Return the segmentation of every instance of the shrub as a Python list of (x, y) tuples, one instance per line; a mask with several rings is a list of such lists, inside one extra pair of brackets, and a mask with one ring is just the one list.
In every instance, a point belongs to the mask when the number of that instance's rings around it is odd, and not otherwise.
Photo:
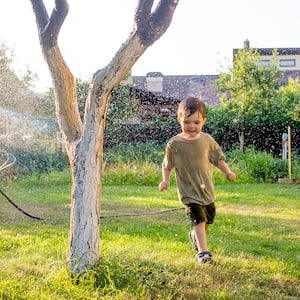
[[(105, 164), (103, 180), (103, 184), (116, 185), (122, 184), (143, 185), (157, 185), (161, 179), (161, 165), (164, 155), (164, 147), (153, 142), (146, 143), (135, 143), (127, 144), (123, 143), (107, 151), (104, 156)], [(286, 161), (276, 158), (271, 154), (264, 151), (258, 151), (253, 147), (249, 147), (243, 152), (236, 148), (227, 154), (229, 167), (237, 174), (237, 183), (254, 183), (267, 182), (265, 183), (277, 182), (279, 178), (288, 177), (288, 165)], [(224, 174), (214, 167), (213, 176), (214, 184), (223, 184), (228, 182)], [(300, 178), (300, 165), (297, 158), (293, 162), (293, 174), (296, 178)], [(171, 184), (175, 184), (175, 179), (173, 175)]]
[(48, 173), (55, 170), (61, 171), (69, 165), (67, 155), (63, 151), (59, 151), (56, 153), (53, 151), (46, 151), (45, 149), (29, 150), (17, 148), (10, 148), (5, 150), (10, 154), (13, 155), (16, 159), (14, 166), (11, 168), (11, 172), (10, 176), (17, 178), (21, 176), (36, 174)]
[(288, 173), (288, 165), (286, 161), (276, 158), (271, 154), (264, 151), (258, 151), (253, 147), (248, 147), (244, 152), (239, 151), (241, 150), (236, 149), (232, 151), (228, 154), (229, 160), (235, 165), (237, 169), (247, 175), (250, 182), (276, 182), (279, 178), (283, 177), (287, 177)]
[[(105, 185), (140, 185), (154, 186), (158, 185), (161, 180), (161, 165), (164, 155), (164, 145), (160, 145), (154, 142), (148, 142), (146, 143), (122, 143), (104, 152), (104, 158), (102, 182)], [(288, 162), (277, 158), (265, 151), (258, 151), (253, 147), (249, 147), (243, 152), (236, 148), (227, 154), (227, 161), (231, 169), (236, 173), (237, 177), (236, 183), (257, 183), (264, 182), (268, 183), (275, 182), (280, 178), (288, 177)], [(69, 166), (66, 154), (58, 157), (55, 153), (47, 154), (44, 152), (15, 152), (18, 162), (13, 168), (13, 176), (18, 177), (21, 175), (34, 175), (34, 180), (43, 178), (43, 173), (47, 173), (47, 179), (50, 175), (49, 172), (58, 171)], [(213, 180), (215, 184), (222, 184), (229, 183), (223, 173), (216, 168), (213, 168)], [(295, 153), (292, 165), (292, 174), (294, 178), (300, 178), (300, 163)], [(173, 171), (171, 179), (171, 185), (175, 186), (175, 177)]]

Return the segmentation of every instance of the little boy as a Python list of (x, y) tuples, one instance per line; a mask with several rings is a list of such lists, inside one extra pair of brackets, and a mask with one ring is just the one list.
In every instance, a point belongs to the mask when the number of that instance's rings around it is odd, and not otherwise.
[(215, 197), (214, 186), (212, 180), (212, 164), (218, 168), (225, 174), (227, 179), (231, 181), (235, 180), (236, 176), (229, 168), (225, 162), (225, 157), (220, 147), (216, 142), (209, 134), (202, 132), (202, 128), (206, 121), (206, 110), (205, 103), (198, 98), (190, 97), (180, 103), (178, 109), (178, 121), (181, 127), (182, 132), (169, 140), (166, 147), (165, 157), (162, 166), (162, 174), (163, 180), (159, 185), (159, 190), (162, 191), (169, 188), (170, 175), (173, 168), (175, 169), (176, 181), (179, 200), (185, 205), (187, 215), (190, 217), (194, 230), (188, 233), (194, 249), (198, 251), (196, 258), (199, 264), (208, 263), (212, 262), (212, 255), (208, 250), (206, 238), (206, 231), (209, 225), (213, 223), (215, 216)]

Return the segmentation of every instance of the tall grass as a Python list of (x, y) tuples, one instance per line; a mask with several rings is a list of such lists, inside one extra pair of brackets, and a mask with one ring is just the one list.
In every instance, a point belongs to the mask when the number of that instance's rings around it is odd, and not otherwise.
[[(125, 144), (121, 144), (117, 147), (106, 151), (104, 158), (105, 162), (105, 166), (103, 176), (104, 184), (118, 184), (157, 185), (161, 179), (161, 165), (164, 155), (164, 147), (151, 142), (149, 143)], [(248, 147), (245, 152), (235, 149), (227, 154), (227, 161), (232, 170), (237, 174), (237, 183), (260, 183), (264, 182), (268, 183), (277, 182), (279, 178), (288, 178), (288, 162), (275, 157), (270, 153), (258, 151), (252, 147)], [(294, 154), (294, 159), (292, 163), (293, 178), (300, 179), (300, 165), (298, 157)], [(220, 171), (214, 168), (213, 173), (213, 177), (215, 184), (226, 184), (226, 179)], [(172, 177), (172, 183), (175, 183), (174, 177)]]
[[(161, 181), (161, 166), (164, 155), (164, 145), (160, 145), (153, 142), (145, 143), (133, 143), (129, 144), (121, 143), (117, 146), (111, 149), (106, 149), (104, 153), (103, 175), (102, 178), (104, 184), (112, 185), (145, 185), (149, 186), (156, 185)], [(237, 183), (244, 183), (248, 182), (256, 183), (266, 182), (268, 183), (277, 182), (279, 178), (288, 178), (288, 162), (273, 156), (271, 153), (258, 151), (252, 147), (248, 147), (245, 152), (235, 149), (227, 154), (227, 162), (231, 168), (237, 175)], [(292, 178), (300, 180), (300, 166), (299, 157), (294, 152), (292, 163)], [(214, 167), (213, 173), (213, 177), (215, 184), (224, 184), (227, 182), (223, 174)], [(36, 172), (25, 178), (34, 178), (43, 177), (41, 172)], [(171, 179), (173, 185), (176, 182), (173, 175)], [(22, 175), (14, 178), (24, 178)], [(51, 176), (49, 171), (47, 176)]]

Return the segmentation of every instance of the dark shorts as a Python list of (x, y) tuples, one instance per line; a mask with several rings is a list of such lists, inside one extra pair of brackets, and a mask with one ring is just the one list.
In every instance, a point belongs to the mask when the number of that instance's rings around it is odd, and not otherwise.
[(216, 204), (212, 203), (208, 205), (204, 206), (195, 203), (185, 204), (186, 209), (186, 213), (189, 217), (193, 226), (194, 226), (200, 223), (206, 222), (206, 224), (213, 224), (216, 213), (215, 205)]

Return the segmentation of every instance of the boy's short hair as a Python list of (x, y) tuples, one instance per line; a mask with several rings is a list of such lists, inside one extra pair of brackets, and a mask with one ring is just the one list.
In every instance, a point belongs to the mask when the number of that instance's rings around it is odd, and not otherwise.
[(189, 97), (180, 102), (178, 109), (178, 115), (177, 113), (178, 119), (179, 123), (180, 122), (185, 112), (186, 114), (187, 112), (187, 117), (191, 116), (192, 115), (196, 112), (198, 111), (200, 113), (204, 119), (206, 115), (206, 106), (204, 102), (200, 99), (195, 97)]

